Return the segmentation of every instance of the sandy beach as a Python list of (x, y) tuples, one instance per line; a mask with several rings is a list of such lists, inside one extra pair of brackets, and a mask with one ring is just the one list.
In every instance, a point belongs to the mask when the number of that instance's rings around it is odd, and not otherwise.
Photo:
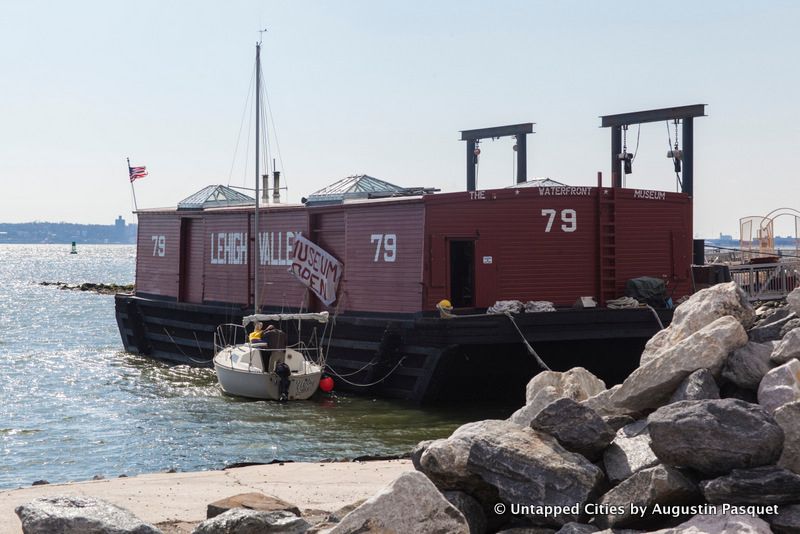
[(292, 463), (254, 466), (218, 471), (161, 473), (94, 481), (36, 486), (0, 492), (0, 534), (18, 534), (22, 532), (20, 521), (14, 512), (15, 507), (39, 497), (57, 495), (77, 495), (101, 498), (129, 510), (141, 519), (154, 525), (170, 522), (169, 532), (189, 532), (195, 524), (205, 519), (207, 504), (226, 497), (249, 492), (261, 492), (297, 505), (303, 511), (309, 510), (332, 511), (359, 499), (367, 498), (404, 472), (414, 470), (409, 460), (390, 461), (326, 463)]

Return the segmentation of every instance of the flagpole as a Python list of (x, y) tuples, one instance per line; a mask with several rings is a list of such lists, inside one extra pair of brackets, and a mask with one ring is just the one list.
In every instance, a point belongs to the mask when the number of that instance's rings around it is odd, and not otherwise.
[[(138, 207), (135, 192), (133, 180), (130, 180), (130, 182), (134, 202), (135, 212), (138, 212)], [(130, 179), (131, 167), (129, 158), (126, 158), (129, 172), (129, 179)]]

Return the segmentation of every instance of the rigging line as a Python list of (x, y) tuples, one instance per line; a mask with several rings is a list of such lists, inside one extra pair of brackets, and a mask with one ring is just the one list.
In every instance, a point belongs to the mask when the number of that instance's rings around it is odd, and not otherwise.
[(378, 380), (370, 383), (364, 384), (360, 384), (352, 382), (340, 375), (330, 366), (325, 367), (332, 372), (335, 376), (342, 380), (346, 383), (353, 386), (360, 387), (368, 387), (376, 385), (382, 382), (388, 378), (405, 360), (405, 355), (397, 363), (387, 374)]
[(227, 186), (230, 186), (232, 176), (236, 161), (236, 157), (238, 153), (241, 136), (250, 101), (250, 89), (253, 85), (253, 81), (255, 74), (255, 70), (254, 68), (248, 83), (245, 102), (240, 123), (240, 127), (238, 133), (233, 157), (229, 173)]
[(641, 124), (637, 124), (637, 132), (636, 147), (634, 153), (632, 157), (632, 161), (635, 160), (638, 152), (639, 147)]
[(265, 95), (265, 99), (267, 103), (267, 107), (269, 112), (269, 118), (272, 125), (277, 155), (280, 162), (281, 167), (281, 171), (284, 178), (285, 187), (287, 192), (287, 199), (288, 197), (288, 182), (286, 179), (284, 162), (283, 162), (278, 138), (277, 129), (275, 125), (274, 116), (271, 107), (267, 85), (264, 83)]

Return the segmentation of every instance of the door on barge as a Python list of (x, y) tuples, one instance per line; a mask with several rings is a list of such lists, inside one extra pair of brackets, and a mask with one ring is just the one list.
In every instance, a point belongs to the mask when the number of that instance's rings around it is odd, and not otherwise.
[(453, 306), (459, 308), (475, 306), (475, 239), (450, 239), (448, 243), (449, 271), (449, 288), (450, 300)]
[(203, 247), (205, 242), (202, 232), (202, 220), (197, 218), (182, 217), (180, 225), (179, 290), (179, 302), (202, 303), (203, 297)]

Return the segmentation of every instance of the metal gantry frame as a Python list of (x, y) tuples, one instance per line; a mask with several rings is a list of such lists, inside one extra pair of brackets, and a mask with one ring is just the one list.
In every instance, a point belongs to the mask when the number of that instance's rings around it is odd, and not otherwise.
[(517, 166), (516, 183), (522, 183), (527, 181), (527, 153), (526, 138), (527, 134), (533, 133), (533, 123), (523, 123), (519, 124), (461, 131), (461, 140), (467, 141), (466, 150), (467, 176), (467, 191), (476, 191), (476, 171), (478, 156), (476, 149), (479, 139), (496, 138), (512, 136), (516, 137)]

